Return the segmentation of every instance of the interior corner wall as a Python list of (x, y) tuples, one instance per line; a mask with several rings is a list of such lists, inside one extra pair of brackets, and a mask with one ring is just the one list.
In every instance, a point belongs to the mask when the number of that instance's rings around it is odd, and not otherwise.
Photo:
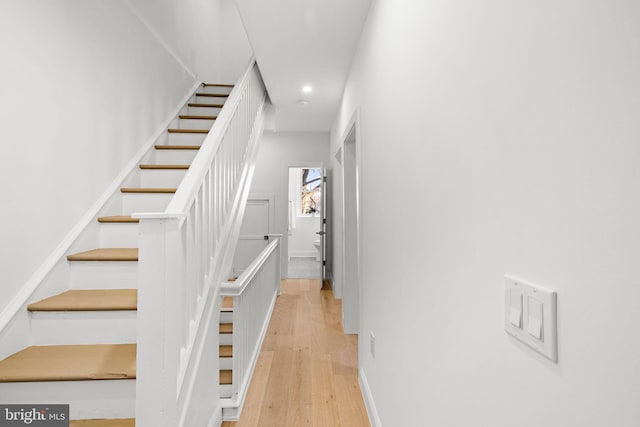
[(274, 194), (275, 212), (275, 229), (274, 233), (283, 235), (281, 250), (281, 271), (282, 277), (288, 277), (287, 255), (288, 251), (288, 194), (289, 166), (309, 166), (322, 162), (328, 165), (329, 153), (329, 133), (301, 132), (277, 132), (265, 131), (260, 142), (259, 152), (251, 187), (251, 193)]
[(103, 0), (88, 2), (79, 0), (3, 1), (0, 25), (2, 64), (0, 71), (0, 124), (3, 130), (3, 147), (0, 180), (4, 185), (0, 226), (0, 256), (3, 276), (0, 288), (0, 311), (4, 308), (151, 136), (195, 83), (193, 78), (140, 22), (124, 0)]
[[(536, 2), (435, 0), (427, 2), (374, 0), (365, 26), (332, 133), (331, 153), (339, 149), (354, 111), (360, 107), (361, 169), (361, 267), (359, 364), (372, 411), (384, 426), (404, 425), (522, 427), (636, 427), (640, 422), (640, 368), (638, 256), (640, 241), (640, 3), (623, 0), (563, 0)], [(553, 363), (512, 339), (503, 331), (504, 275), (508, 273), (558, 292), (558, 363)], [(375, 358), (369, 351), (369, 331), (376, 336)]]
[(216, 83), (220, 82), (222, 70), (222, 45), (223, 3), (229, 0), (127, 0), (131, 7), (138, 15), (141, 20), (157, 38), (184, 66), (200, 80), (211, 83)]
[(242, 21), (236, 5), (235, 0), (221, 0), (222, 16), (222, 58), (220, 82), (225, 83), (235, 83), (245, 70), (251, 57), (253, 56), (253, 51), (244, 28), (244, 25)]

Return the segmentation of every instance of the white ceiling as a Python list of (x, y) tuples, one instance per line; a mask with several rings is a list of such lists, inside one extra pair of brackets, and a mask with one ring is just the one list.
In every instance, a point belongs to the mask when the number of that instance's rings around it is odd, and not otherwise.
[[(275, 109), (275, 131), (329, 131), (335, 117), (352, 60), (371, 1), (366, 0), (236, 0), (250, 42)], [(304, 85), (313, 86), (313, 92), (307, 95), (301, 90)], [(310, 101), (308, 105), (301, 105), (297, 102), (302, 99)]]

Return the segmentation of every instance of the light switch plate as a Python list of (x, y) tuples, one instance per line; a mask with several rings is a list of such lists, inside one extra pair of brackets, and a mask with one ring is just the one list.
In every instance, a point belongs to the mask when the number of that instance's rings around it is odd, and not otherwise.
[[(506, 332), (526, 344), (534, 350), (542, 354), (551, 360), (557, 363), (557, 292), (527, 282), (518, 278), (505, 274), (505, 292), (504, 327)], [(522, 321), (520, 327), (513, 323), (514, 313), (514, 301), (521, 301)], [(521, 300), (517, 296), (521, 295)]]

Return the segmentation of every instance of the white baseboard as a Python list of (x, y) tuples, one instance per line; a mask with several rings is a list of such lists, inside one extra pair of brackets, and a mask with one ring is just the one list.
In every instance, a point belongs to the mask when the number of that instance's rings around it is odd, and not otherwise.
[(288, 259), (295, 258), (315, 258), (317, 253), (318, 252), (314, 250), (312, 251), (290, 251), (288, 255)]
[(326, 276), (325, 278), (329, 281), (331, 288), (331, 289), (334, 293), (334, 299), (335, 297), (334, 280), (333, 275), (331, 271), (326, 271)]
[(373, 427), (382, 427), (382, 424), (378, 415), (377, 409), (365, 374), (363, 370), (359, 368), (359, 381), (365, 404), (371, 425)]

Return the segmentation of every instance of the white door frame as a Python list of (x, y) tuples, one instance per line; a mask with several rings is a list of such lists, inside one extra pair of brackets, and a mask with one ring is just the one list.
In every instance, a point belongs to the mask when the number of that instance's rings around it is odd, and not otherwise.
[(269, 200), (269, 233), (274, 233), (276, 225), (275, 216), (275, 194), (271, 193), (251, 193), (248, 197), (247, 202), (253, 200)]
[[(268, 225), (267, 235), (273, 237), (276, 222), (275, 219), (275, 194), (271, 193), (252, 193), (248, 196), (245, 208), (246, 209), (252, 201), (267, 201), (268, 203), (269, 220)], [(236, 249), (236, 253), (234, 256), (233, 267), (233, 274), (239, 274), (240, 271), (237, 267), (237, 261), (238, 251), (244, 247), (241, 242), (243, 241), (250, 240), (264, 239), (265, 235), (239, 235), (238, 240), (238, 245)], [(241, 229), (243, 225), (245, 218), (243, 218), (243, 222), (241, 224)]]
[[(342, 217), (342, 297), (343, 301), (342, 308), (343, 325), (345, 333), (352, 334), (358, 334), (361, 322), (360, 305), (362, 292), (361, 257), (360, 207), (361, 189), (361, 149), (360, 110), (357, 109), (348, 124), (342, 139)], [(347, 179), (346, 168), (356, 168), (352, 173), (355, 187), (355, 198), (346, 197)], [(352, 241), (347, 243), (347, 233), (346, 224), (348, 215), (355, 215), (355, 230), (350, 234)], [(347, 144), (352, 144), (355, 149), (355, 159), (348, 159)], [(349, 270), (350, 265), (354, 270)], [(351, 266), (352, 262), (356, 266)]]
[[(324, 170), (325, 166), (323, 161), (313, 161), (309, 162), (304, 161), (300, 162), (294, 162), (287, 165), (285, 172), (286, 185), (287, 193), (287, 198), (290, 190), (289, 185), (289, 170), (292, 168), (298, 168), (319, 169)], [(287, 260), (289, 259), (288, 234), (282, 237), (287, 237), (286, 246), (286, 253), (283, 253), (284, 258)], [(320, 287), (322, 287), (322, 266), (321, 269), (321, 273), (319, 278), (320, 282)], [(319, 224), (321, 228), (322, 225), (322, 214), (319, 219)], [(324, 201), (325, 194), (320, 195)], [(288, 266), (287, 267), (287, 277), (289, 277)], [(325, 252), (325, 258), (328, 256)], [(287, 215), (288, 213), (288, 205), (287, 207)]]

